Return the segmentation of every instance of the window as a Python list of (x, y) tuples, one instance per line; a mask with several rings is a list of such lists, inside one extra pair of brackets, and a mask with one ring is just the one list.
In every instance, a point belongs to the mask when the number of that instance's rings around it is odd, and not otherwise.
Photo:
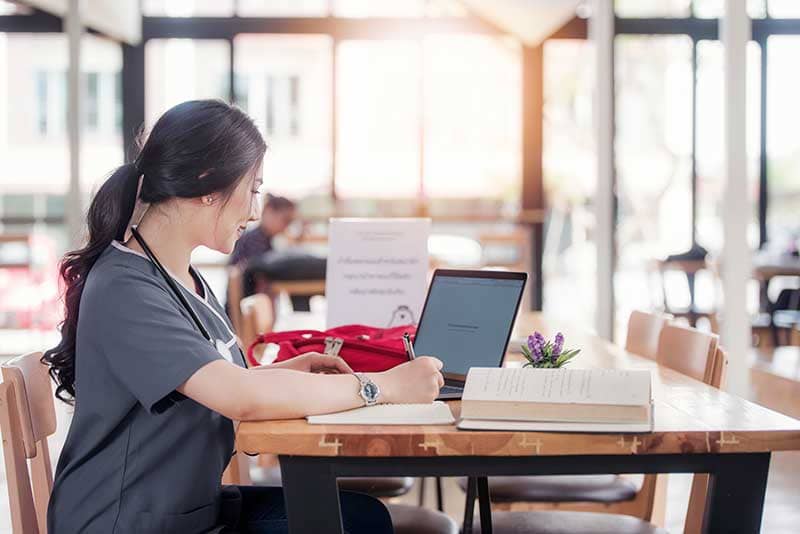
[[(424, 165), (423, 186), (426, 197), (498, 198), (518, 204), (521, 184), (521, 97), (520, 46), (513, 41), (488, 37), (463, 35), (426, 38), (424, 45)], [(482, 66), (479, 75), (475, 70), (476, 63)]]
[(44, 136), (48, 133), (48, 73), (44, 71), (35, 72), (36, 101), (36, 117), (38, 133)]
[(229, 99), (228, 79), (229, 51), (227, 42), (218, 40), (164, 39), (149, 40), (145, 46), (146, 124), (151, 127), (160, 115), (172, 106), (187, 100), (211, 98)]
[(337, 51), (338, 86), (336, 103), (338, 120), (337, 145), (337, 194), (343, 197), (416, 197), (420, 191), (420, 48), (414, 41), (343, 41)]
[(800, 3), (796, 0), (768, 0), (769, 14), (770, 16), (776, 18), (800, 18)]
[[(544, 281), (544, 308), (547, 315), (594, 324), (596, 286), (596, 248), (594, 240), (594, 201), (597, 184), (595, 165), (596, 153), (593, 108), (593, 94), (595, 86), (593, 44), (585, 40), (554, 40), (544, 42), (544, 79), (543, 166), (545, 192), (548, 206), (548, 223), (546, 227), (543, 264)], [(583, 302), (581, 306), (575, 307), (574, 302)]]
[[(724, 0), (694, 0), (693, 8), (695, 16), (702, 18), (718, 18), (723, 16), (724, 4)], [(751, 18), (764, 18), (766, 14), (765, 0), (747, 0), (747, 9)]]
[[(297, 136), (300, 128), (300, 95), (301, 77), (297, 75), (280, 75), (268, 74), (265, 76), (263, 93), (265, 100), (264, 114), (265, 112), (265, 134), (272, 139)], [(250, 95), (251, 76), (239, 75), (239, 83), (243, 85), (242, 94)], [(252, 107), (248, 101), (243, 107)]]
[(616, 107), (617, 137), (616, 141), (617, 173), (620, 218), (619, 223), (620, 254), (625, 256), (625, 246), (634, 244), (651, 247), (650, 253), (659, 256), (687, 249), (691, 244), (691, 82), (691, 40), (684, 36), (621, 36), (616, 39), (617, 60), (616, 83)]
[(96, 72), (90, 72), (85, 74), (86, 84), (86, 93), (85, 97), (86, 113), (86, 127), (91, 131), (97, 131), (99, 122), (98, 113), (99, 74)]
[(691, 0), (615, 0), (615, 9), (617, 16), (622, 17), (688, 17), (691, 13)]
[[(696, 157), (697, 179), (697, 242), (713, 253), (721, 253), (723, 242), (723, 198), (725, 186), (724, 179), (724, 88), (723, 47), (719, 41), (699, 41), (697, 47), (698, 70), (697, 75), (697, 150)], [(760, 51), (758, 43), (750, 42), (747, 51), (747, 155), (749, 184), (748, 188), (751, 202), (748, 232), (749, 242), (754, 249), (759, 243), (758, 210), (760, 139)]]
[(264, 175), (267, 190), (297, 198), (310, 195), (329, 196), (331, 191), (332, 169), (331, 123), (332, 119), (332, 41), (328, 36), (314, 35), (243, 35), (237, 37), (235, 43), (235, 76), (237, 103), (249, 113), (261, 130), (269, 146), (264, 166)]
[(233, 15), (234, 11), (234, 0), (142, 0), (142, 11), (145, 16), (191, 17), (214, 16), (224, 17)]
[(692, 188), (691, 184), (692, 128), (692, 42), (688, 36), (617, 36), (616, 41), (616, 136), (615, 140), (618, 212), (616, 229), (618, 256), (614, 290), (618, 318), (627, 317), (632, 309), (654, 307), (647, 272), (653, 260), (688, 250), (692, 243)]
[(69, 164), (66, 139), (66, 87), (67, 41), (63, 34), (0, 34), (0, 78), (14, 82), (5, 84), (0, 96), (0, 153), (3, 168), (3, 186), (0, 196), (13, 193), (24, 194), (39, 192), (65, 193), (67, 189)]
[(340, 17), (409, 17), (466, 16), (466, 8), (457, 0), (333, 0), (334, 15)]
[(82, 68), (85, 72), (82, 77), (84, 95), (83, 116), (83, 127), (81, 164), (81, 184), (87, 204), (90, 197), (113, 170), (124, 162), (124, 155), (121, 126), (121, 91), (115, 86), (121, 76), (122, 54), (120, 45), (112, 40), (86, 34), (83, 39), (83, 53)]
[(797, 214), (800, 209), (800, 138), (796, 135), (797, 125), (800, 120), (800, 107), (796, 105), (800, 84), (797, 68), (797, 54), (800, 49), (800, 36), (771, 36), (767, 44), (768, 63), (767, 108), (767, 141), (769, 198), (768, 203), (768, 238), (779, 246), (784, 246), (789, 239), (796, 238), (800, 230)]
[(237, 8), (239, 16), (252, 17), (289, 16), (318, 16), (320, 17), (328, 15), (328, 0), (238, 0)]

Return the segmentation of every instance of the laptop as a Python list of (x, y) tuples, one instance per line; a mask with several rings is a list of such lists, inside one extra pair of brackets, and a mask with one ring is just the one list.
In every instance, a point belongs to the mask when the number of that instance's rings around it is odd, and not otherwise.
[(472, 367), (500, 367), (503, 361), (522, 297), (527, 278), (526, 273), (501, 271), (436, 269), (432, 278), (413, 344), (415, 354), (419, 356), (428, 355), (438, 357), (443, 363), (442, 371), (445, 382), (438, 399), (461, 399), (468, 370)]

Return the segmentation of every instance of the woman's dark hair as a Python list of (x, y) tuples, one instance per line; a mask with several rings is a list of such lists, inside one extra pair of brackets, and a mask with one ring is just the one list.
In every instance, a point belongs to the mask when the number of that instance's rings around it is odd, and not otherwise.
[(282, 211), (286, 210), (295, 209), (296, 205), (293, 201), (287, 198), (282, 196), (278, 196), (268, 193), (266, 196), (266, 200), (264, 204), (264, 210), (268, 209), (274, 211)]
[(143, 176), (140, 198), (144, 202), (155, 204), (177, 197), (192, 198), (219, 192), (227, 199), (241, 180), (260, 164), (266, 150), (266, 144), (252, 120), (240, 109), (217, 100), (194, 100), (175, 105), (160, 117), (139, 149), (134, 161), (117, 168), (95, 194), (88, 211), (88, 242), (83, 248), (66, 253), (60, 264), (60, 275), (65, 283), (65, 318), (61, 326), (61, 341), (56, 347), (46, 352), (41, 360), (50, 366), (50, 374), (57, 383), (56, 396), (67, 403), (73, 402), (75, 395), (75, 349), (80, 300), (87, 275), (98, 258), (113, 240), (122, 240), (135, 206), (139, 177)]

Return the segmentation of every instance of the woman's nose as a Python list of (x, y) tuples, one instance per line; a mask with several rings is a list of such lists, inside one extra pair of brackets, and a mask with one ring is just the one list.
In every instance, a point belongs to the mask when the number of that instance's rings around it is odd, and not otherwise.
[(256, 221), (260, 219), (259, 208), (260, 203), (259, 200), (260, 195), (255, 195), (253, 201), (251, 202), (250, 209), (248, 216), (248, 222), (252, 222)]

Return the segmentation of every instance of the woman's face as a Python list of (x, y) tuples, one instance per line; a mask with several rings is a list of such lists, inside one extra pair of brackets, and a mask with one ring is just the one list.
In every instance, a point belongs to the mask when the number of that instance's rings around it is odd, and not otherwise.
[(221, 200), (214, 203), (219, 205), (213, 235), (213, 243), (207, 243), (206, 246), (225, 254), (231, 253), (237, 240), (241, 237), (248, 223), (259, 219), (261, 201), (260, 188), (263, 182), (262, 173), (262, 164), (259, 164), (255, 171), (241, 180), (226, 203)]

